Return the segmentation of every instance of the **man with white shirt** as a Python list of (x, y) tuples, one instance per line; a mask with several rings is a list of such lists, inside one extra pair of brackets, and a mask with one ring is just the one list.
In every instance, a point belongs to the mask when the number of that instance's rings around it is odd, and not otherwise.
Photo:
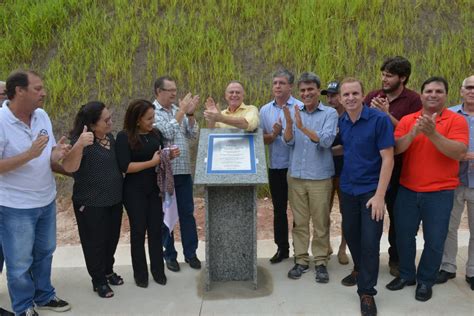
[(51, 283), (51, 270), (52, 258), (56, 245), (56, 186), (52, 171), (61, 170), (59, 163), (71, 146), (66, 145), (64, 136), (56, 145), (50, 119), (44, 110), (40, 109), (46, 95), (42, 80), (38, 74), (32, 71), (18, 71), (9, 76), (6, 82), (6, 93), (9, 99), (0, 110), (0, 192), (1, 240), (7, 268), (7, 281), (14, 312), (18, 315), (38, 315), (33, 308), (57, 311), (65, 311), (71, 308), (67, 302), (58, 298)]

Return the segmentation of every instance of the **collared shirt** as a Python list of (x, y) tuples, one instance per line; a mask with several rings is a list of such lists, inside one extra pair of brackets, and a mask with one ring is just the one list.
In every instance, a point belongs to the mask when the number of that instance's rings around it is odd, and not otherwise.
[[(285, 143), (290, 147), (290, 156), (289, 175), (295, 178), (313, 180), (321, 180), (331, 178), (334, 174), (334, 165), (332, 155), (331, 147), (337, 132), (337, 125), (338, 115), (336, 109), (320, 104), (313, 112), (309, 113), (304, 106), (300, 105), (300, 115), (302, 120), (303, 126), (315, 132), (320, 139), (319, 142), (314, 142), (300, 130), (296, 126), (294, 115), (294, 106), (290, 110), (293, 120), (293, 126), (289, 127), (284, 126), (284, 128), (293, 128), (293, 137), (290, 141)], [(284, 142), (284, 136), (282, 138)]]
[[(421, 109), (422, 105), (420, 97), (418, 93), (405, 87), (399, 96), (389, 102), (389, 111), (392, 116), (399, 120), (405, 115), (419, 111)], [(381, 90), (376, 90), (369, 93), (364, 100), (364, 104), (370, 105), (371, 101), (374, 97), (386, 97), (385, 93)]]
[(173, 175), (186, 174), (191, 174), (190, 153), (188, 139), (195, 139), (199, 128), (196, 120), (191, 127), (187, 117), (184, 117), (180, 125), (175, 117), (179, 109), (180, 108), (172, 103), (171, 111), (167, 111), (156, 99), (153, 104), (155, 105), (155, 121), (154, 125), (162, 134), (165, 139), (165, 146), (172, 145), (177, 145), (180, 151), (180, 156), (172, 160)]
[(51, 122), (46, 112), (41, 109), (37, 109), (32, 113), (31, 118), (30, 127), (16, 117), (11, 111), (7, 102), (0, 110), (0, 159), (5, 159), (13, 157), (23, 153), (28, 150), (39, 135), (45, 135), (49, 136), (48, 142), (40, 156), (29, 161), (23, 165), (13, 170), (0, 174), (0, 205), (8, 207), (26, 209), (43, 207), (51, 203), (56, 198), (56, 185), (51, 166), (51, 152), (56, 143), (53, 132)]
[[(253, 131), (258, 128), (259, 122), (258, 109), (252, 105), (245, 105), (243, 102), (235, 111), (231, 112), (228, 107), (220, 112), (225, 116), (243, 118), (247, 121), (248, 125), (246, 131)], [(224, 123), (220, 122), (216, 122), (215, 127), (218, 128), (235, 128), (235, 126), (228, 125)]]
[[(453, 190), (458, 186), (459, 182), (458, 174), (459, 170), (459, 162), (441, 153), (425, 134), (419, 133), (414, 139), (408, 148), (403, 154), (403, 164), (400, 179), (400, 184), (413, 191), (418, 192), (431, 192), (443, 190)], [(468, 125), (463, 116), (448, 110), (443, 110), (436, 118), (436, 131), (448, 139), (460, 142), (468, 145), (469, 141), (469, 136)], [(395, 138), (397, 139), (402, 137), (411, 131), (422, 111), (418, 111), (402, 118), (397, 126), (395, 130)]]
[[(474, 161), (461, 161), (460, 164), (459, 175), (459, 179), (461, 183), (465, 186), (470, 188), (474, 188)], [(469, 128), (469, 143), (468, 152), (474, 152), (474, 116), (470, 116), (469, 114), (464, 111), (464, 104), (460, 104), (449, 108), (449, 110), (462, 115), (466, 118)]]
[[(270, 169), (285, 169), (289, 167), (289, 161), (290, 149), (283, 141), (280, 137), (276, 137), (272, 143), (268, 145), (269, 151)], [(273, 133), (273, 126), (279, 119), (284, 121), (282, 108), (277, 105), (275, 99), (260, 108), (260, 126), (262, 129), (264, 134), (269, 134)], [(292, 108), (294, 104), (302, 105), (303, 103), (292, 96), (291, 95), (286, 104), (290, 108)]]
[(344, 151), (344, 162), (342, 172), (340, 179), (340, 187), (343, 192), (353, 195), (359, 195), (373, 191), (375, 191), (378, 185), (382, 161), (380, 151), (394, 146), (393, 126), (388, 115), (380, 111), (364, 106), (359, 118), (353, 123), (347, 113), (344, 113), (339, 120), (339, 131)]

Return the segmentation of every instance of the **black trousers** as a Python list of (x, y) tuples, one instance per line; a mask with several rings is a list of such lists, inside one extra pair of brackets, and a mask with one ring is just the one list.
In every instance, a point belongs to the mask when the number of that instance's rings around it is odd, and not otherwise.
[(386, 205), (390, 220), (388, 240), (390, 245), (388, 250), (389, 256), (389, 261), (398, 264), (399, 262), (399, 257), (398, 253), (396, 240), (395, 219), (394, 208), (395, 210), (395, 203), (399, 188), (400, 187), (399, 180), (401, 173), (401, 162), (396, 161), (392, 174), (390, 181), (390, 186), (386, 193), (385, 200)]
[(162, 201), (158, 190), (147, 192), (142, 191), (138, 188), (125, 187), (124, 192), (124, 204), (128, 214), (130, 225), (130, 234), (132, 265), (135, 279), (141, 281), (148, 280), (148, 271), (145, 250), (145, 235), (148, 235), (148, 247), (150, 259), (150, 269), (153, 276), (160, 276), (164, 275), (164, 270), (163, 253), (161, 231), (163, 220)]
[(106, 207), (84, 207), (77, 203), (73, 203), (78, 229), (87, 269), (94, 285), (100, 285), (108, 283), (105, 276), (113, 273), (114, 256), (119, 239), (122, 219), (122, 203)]
[(269, 175), (269, 186), (272, 198), (274, 213), (274, 241), (280, 251), (289, 252), (288, 231), (287, 206), (288, 204), (288, 192), (287, 173), (288, 169), (269, 169), (268, 173)]

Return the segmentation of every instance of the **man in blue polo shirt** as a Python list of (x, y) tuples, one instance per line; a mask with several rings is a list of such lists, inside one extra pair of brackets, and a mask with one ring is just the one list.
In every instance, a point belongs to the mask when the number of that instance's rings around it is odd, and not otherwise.
[(264, 136), (264, 143), (268, 146), (269, 158), (270, 162), (268, 172), (269, 184), (274, 212), (274, 241), (277, 246), (277, 251), (270, 261), (273, 264), (278, 263), (289, 257), (288, 224), (287, 214), (288, 196), (287, 171), (288, 171), (290, 148), (285, 144), (281, 138), (283, 113), (282, 110), (284, 106), (291, 108), (296, 104), (302, 106), (302, 102), (294, 98), (291, 94), (294, 81), (294, 75), (286, 69), (280, 69), (273, 74), (272, 87), (272, 92), (275, 99), (261, 107), (260, 112), (260, 127), (262, 128)]
[(385, 211), (385, 204), (384, 200), (394, 164), (393, 152), (394, 140), (392, 123), (386, 114), (363, 105), (363, 85), (359, 80), (352, 78), (346, 78), (341, 82), (340, 89), (341, 102), (347, 112), (339, 120), (339, 130), (344, 151), (344, 164), (340, 180), (341, 202), (343, 210), (343, 232), (350, 250), (354, 263), (354, 269), (358, 272), (357, 283), (361, 304), (362, 315), (376, 315), (377, 311), (374, 299), (376, 292), (375, 287), (378, 277), (380, 240), (383, 229), (383, 219)]

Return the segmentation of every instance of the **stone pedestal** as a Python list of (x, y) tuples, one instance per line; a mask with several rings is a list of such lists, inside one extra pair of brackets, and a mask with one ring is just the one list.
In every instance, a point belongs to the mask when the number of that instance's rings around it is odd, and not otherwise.
[(206, 263), (205, 268), (206, 290), (210, 290), (212, 282), (225, 281), (252, 281), (255, 289), (257, 285), (257, 194), (256, 185), (268, 183), (267, 177), (265, 155), (262, 131), (258, 130), (254, 135), (256, 170), (252, 173), (209, 173), (207, 169), (209, 141), (209, 136), (217, 134), (245, 134), (241, 129), (202, 129), (200, 133), (196, 171), (194, 183), (198, 185), (204, 185), (205, 190), (206, 218)]

